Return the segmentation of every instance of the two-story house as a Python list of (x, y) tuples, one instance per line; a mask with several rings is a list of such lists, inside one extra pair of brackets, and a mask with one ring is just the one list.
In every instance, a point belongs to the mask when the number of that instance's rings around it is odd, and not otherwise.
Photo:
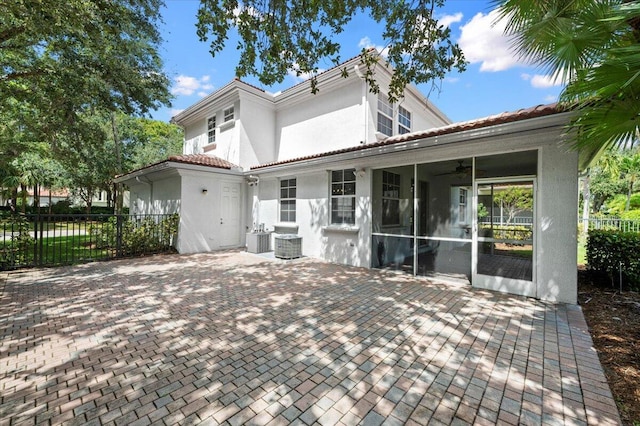
[[(390, 269), (550, 300), (575, 303), (577, 295), (576, 262), (577, 167), (588, 162), (594, 153), (577, 154), (563, 142), (569, 115), (552, 104), (461, 123), (452, 123), (413, 86), (408, 86), (401, 101), (391, 104), (385, 93), (391, 74), (382, 64), (375, 75), (382, 91), (374, 95), (359, 72), (359, 57), (318, 75), (319, 94), (311, 94), (307, 82), (278, 93), (270, 93), (236, 79), (174, 117), (173, 121), (185, 129), (184, 153), (119, 177), (130, 188), (132, 213), (181, 213), (177, 250), (185, 254), (245, 246), (247, 233), (260, 226), (279, 234), (295, 234), (302, 238), (302, 254), (348, 265)], [(529, 221), (515, 225), (494, 222), (502, 193), (518, 190), (526, 195)], [(344, 68), (350, 71), (346, 78), (341, 74)]]

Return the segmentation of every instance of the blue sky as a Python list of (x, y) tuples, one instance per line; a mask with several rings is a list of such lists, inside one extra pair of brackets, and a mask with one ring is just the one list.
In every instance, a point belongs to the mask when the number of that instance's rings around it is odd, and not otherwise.
[[(441, 84), (440, 92), (431, 92), (429, 99), (454, 121), (464, 121), (556, 101), (561, 88), (537, 68), (529, 66), (518, 60), (509, 47), (509, 40), (503, 36), (500, 24), (492, 25), (495, 20), (489, 1), (473, 0), (447, 0), (444, 8), (438, 10), (438, 20), (450, 26), (454, 39), (459, 43), (469, 63), (465, 73), (451, 73)], [(160, 52), (164, 60), (165, 69), (172, 82), (171, 90), (175, 97), (172, 107), (156, 111), (152, 117), (166, 122), (174, 115), (213, 91), (225, 85), (234, 78), (234, 72), (239, 56), (233, 39), (229, 40), (224, 50), (214, 58), (210, 55), (208, 43), (198, 41), (195, 26), (199, 0), (167, 0), (163, 14), (164, 24), (161, 28), (165, 41)], [(381, 27), (361, 16), (352, 21), (338, 40), (342, 46), (341, 57), (345, 60), (357, 55), (363, 47), (382, 46)], [(289, 75), (281, 85), (263, 88), (273, 93), (301, 82), (299, 78)], [(244, 81), (262, 87), (255, 77), (244, 77)], [(430, 85), (417, 86), (426, 96), (429, 92)], [(332, 66), (328, 62), (324, 68)]]

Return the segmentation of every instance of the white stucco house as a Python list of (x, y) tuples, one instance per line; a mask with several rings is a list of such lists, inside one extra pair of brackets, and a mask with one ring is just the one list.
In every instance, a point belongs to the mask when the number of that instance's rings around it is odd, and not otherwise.
[[(318, 75), (319, 94), (311, 94), (307, 83), (273, 94), (236, 79), (174, 117), (173, 121), (185, 129), (184, 153), (117, 178), (131, 189), (131, 213), (181, 213), (177, 249), (181, 254), (246, 246), (246, 234), (261, 224), (270, 232), (300, 235), (303, 255), (360, 267), (392, 269), (423, 276), (553, 301), (577, 303), (576, 253), (578, 169), (590, 160), (590, 153), (578, 153), (565, 142), (565, 128), (570, 116), (551, 104), (461, 123), (453, 123), (414, 87), (407, 87), (402, 101), (390, 105), (384, 91), (391, 77), (386, 67), (379, 66), (376, 77), (382, 92), (373, 94), (358, 72), (359, 57)], [(518, 215), (531, 218), (514, 226), (496, 218), (505, 217), (499, 194), (508, 191), (522, 191), (530, 202)], [(343, 68), (353, 71), (346, 79), (340, 74)]]

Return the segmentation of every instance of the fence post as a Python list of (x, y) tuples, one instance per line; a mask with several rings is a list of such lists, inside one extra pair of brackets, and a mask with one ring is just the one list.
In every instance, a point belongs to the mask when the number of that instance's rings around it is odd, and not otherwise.
[(38, 265), (42, 266), (44, 262), (43, 261), (44, 255), (43, 251), (44, 241), (44, 230), (43, 230), (45, 222), (49, 225), (49, 222), (44, 220), (38, 208), (38, 221), (40, 225), (40, 239), (36, 238), (36, 245), (38, 248), (39, 260)]
[(117, 214), (119, 215), (116, 215), (116, 257), (119, 257), (118, 258), (123, 256), (122, 247), (123, 222), (123, 218), (121, 214)]

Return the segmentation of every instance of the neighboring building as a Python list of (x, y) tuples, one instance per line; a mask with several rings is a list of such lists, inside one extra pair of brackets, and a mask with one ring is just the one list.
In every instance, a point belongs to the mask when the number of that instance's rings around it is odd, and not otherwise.
[[(552, 301), (576, 303), (577, 291), (576, 205), (579, 164), (587, 164), (592, 155), (571, 150), (563, 141), (569, 114), (549, 105), (462, 123), (452, 123), (413, 87), (406, 88), (404, 99), (392, 106), (384, 94), (391, 75), (382, 65), (375, 75), (383, 91), (375, 95), (358, 75), (358, 57), (318, 76), (320, 93), (312, 96), (306, 83), (273, 95), (236, 79), (173, 118), (185, 131), (184, 153), (117, 178), (131, 189), (131, 213), (181, 213), (177, 248), (182, 254), (245, 246), (247, 233), (263, 224), (269, 230), (302, 236), (302, 254), (348, 265), (399, 270)], [(477, 218), (478, 205), (493, 207), (492, 196), (513, 187), (529, 192), (533, 204), (523, 213), (533, 219), (516, 231)], [(347, 79), (340, 75), (344, 67), (353, 71)]]

